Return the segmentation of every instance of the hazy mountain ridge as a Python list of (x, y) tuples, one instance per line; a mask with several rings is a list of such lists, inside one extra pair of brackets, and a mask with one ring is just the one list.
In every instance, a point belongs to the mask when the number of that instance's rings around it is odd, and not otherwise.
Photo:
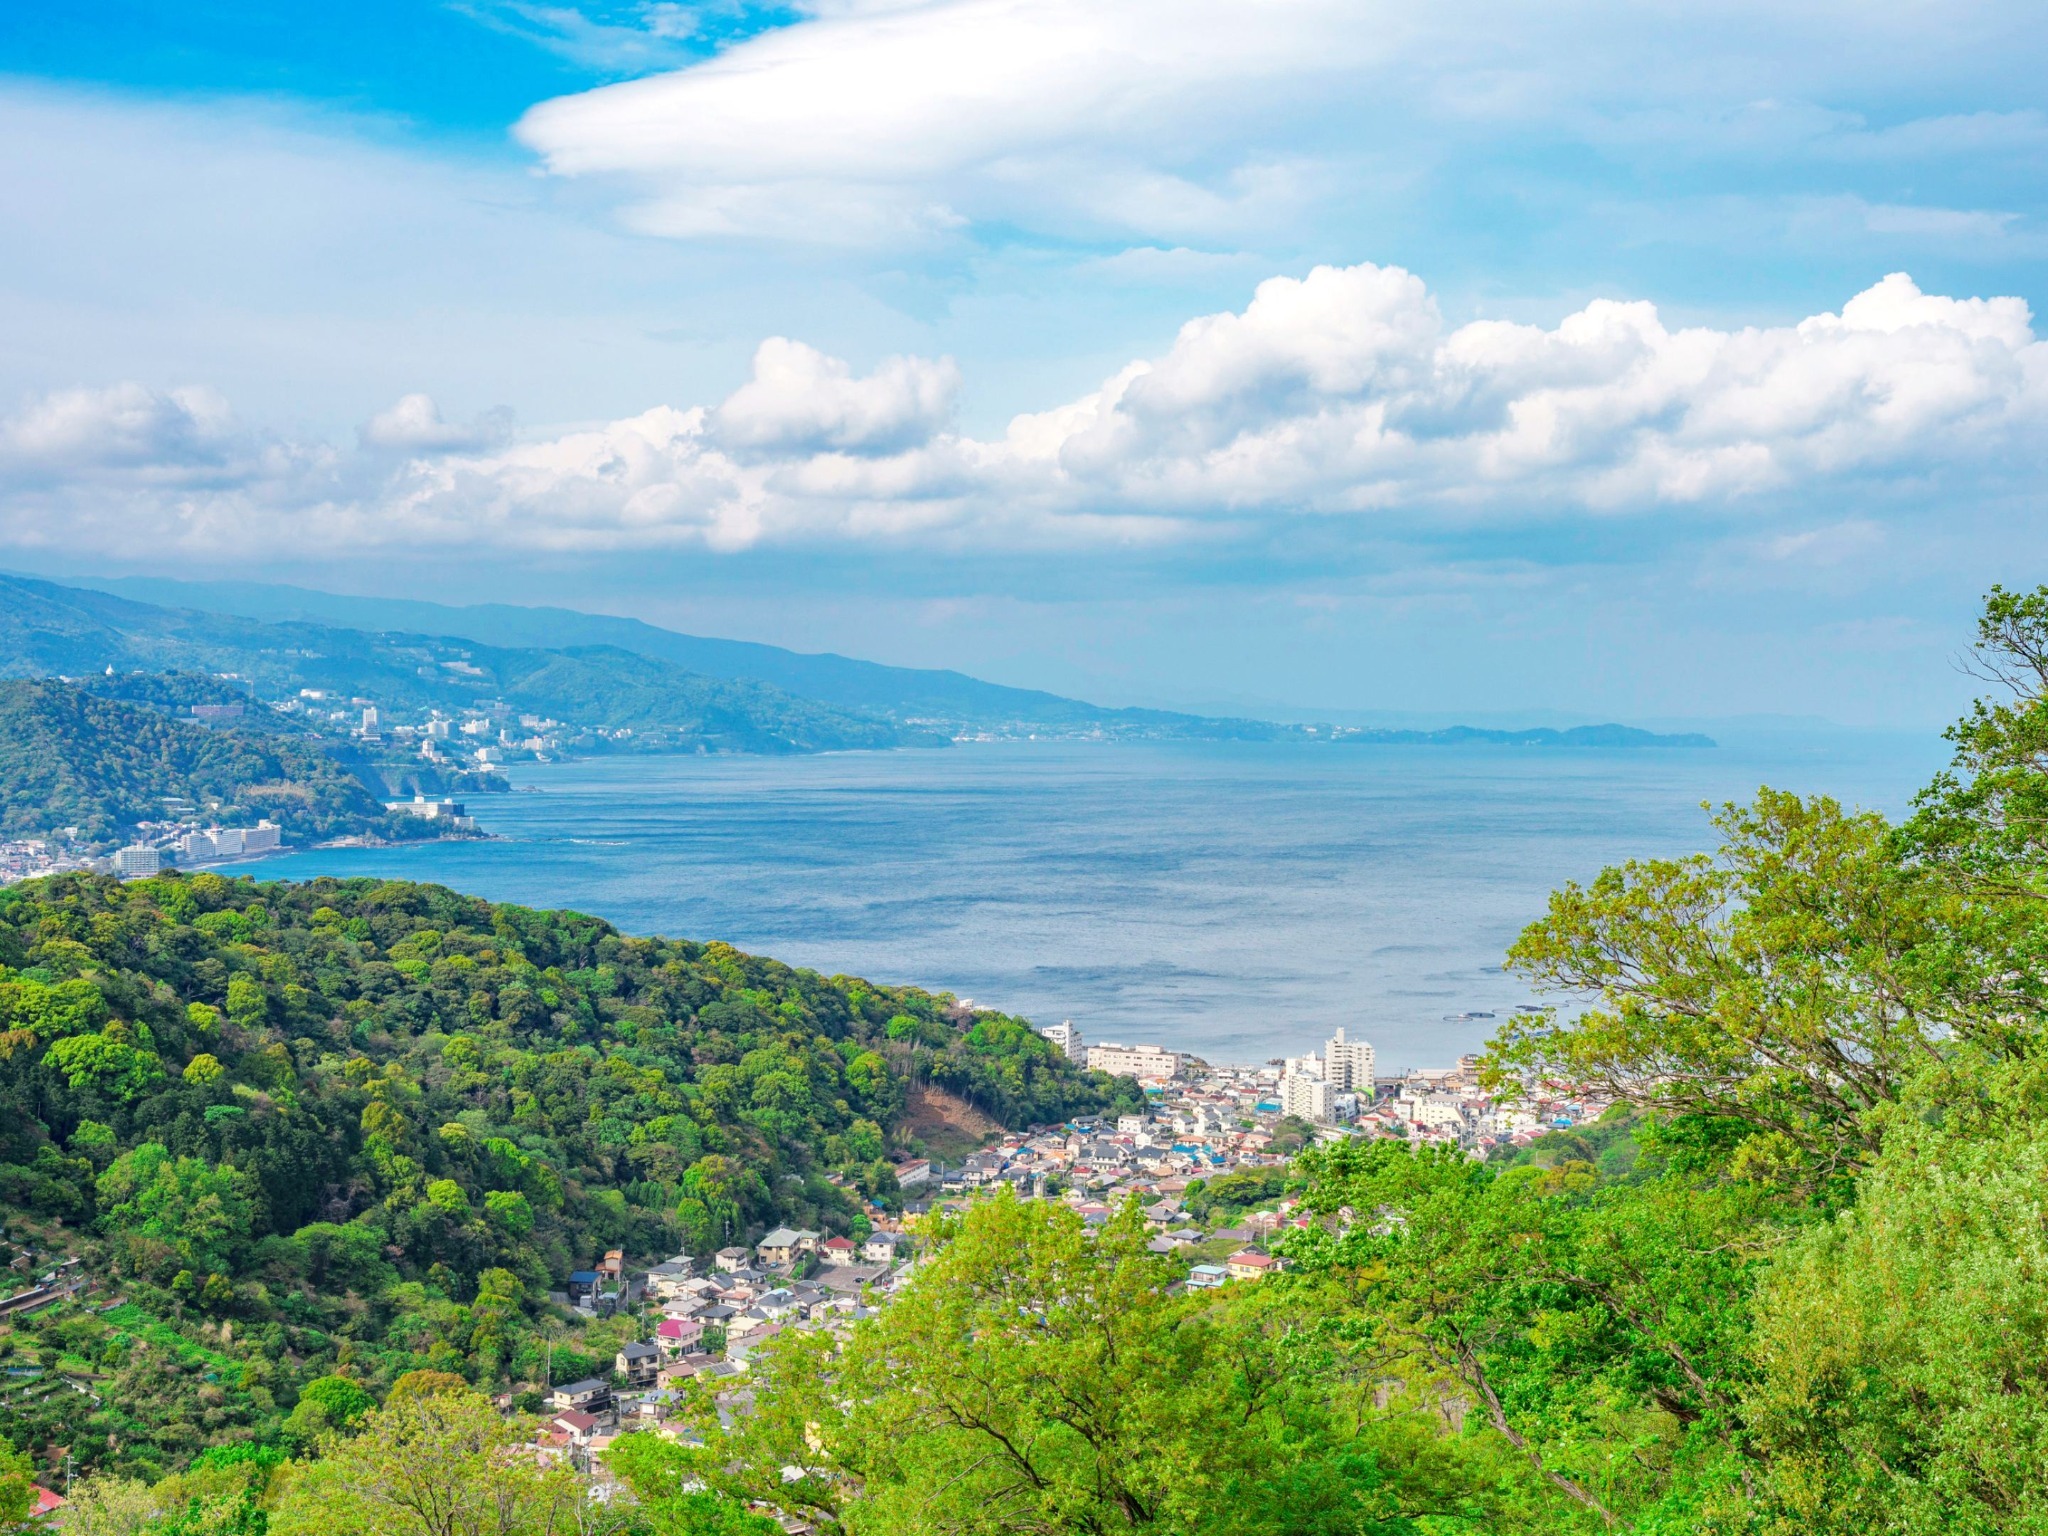
[(828, 653), (803, 653), (763, 643), (686, 635), (633, 619), (554, 608), (491, 604), (456, 607), (417, 600), (355, 597), (260, 583), (187, 583), (149, 577), (99, 581), (80, 578), (78, 586), (107, 593), (198, 606), (255, 619), (437, 634), (500, 647), (610, 646), (678, 665), (710, 677), (761, 683), (841, 708), (968, 729), (1035, 726), (1065, 729), (1118, 724), (1166, 733), (1176, 728), (1207, 735), (1236, 733), (1218, 728), (1239, 727), (1253, 739), (1281, 733), (1270, 721), (1218, 720), (1177, 711), (1106, 708), (1043, 691), (990, 683), (955, 671), (899, 667)]
[(254, 620), (439, 635), (500, 648), (599, 647), (675, 664), (707, 677), (762, 684), (821, 704), (952, 734), (1052, 735), (1195, 740), (1340, 740), (1384, 745), (1443, 744), (1559, 745), (1590, 748), (1715, 745), (1711, 738), (1691, 732), (1671, 736), (1607, 723), (1559, 729), (1495, 730), (1458, 725), (1435, 730), (1308, 728), (1307, 723), (1149, 708), (1110, 708), (1042, 691), (987, 682), (956, 671), (895, 666), (829, 653), (803, 653), (764, 643), (686, 635), (634, 619), (558, 608), (492, 604), (456, 606), (411, 599), (348, 596), (289, 586), (250, 582), (196, 582), (134, 577), (102, 580), (75, 578), (78, 587), (115, 596), (201, 607)]
[(430, 635), (360, 630), (302, 622), (271, 623), (237, 616), (170, 608), (33, 579), (0, 576), (0, 674), (81, 676), (105, 671), (174, 670), (236, 675), (265, 697), (293, 696), (308, 687), (346, 700), (365, 696), (386, 709), (460, 711), (498, 700), (514, 712), (557, 718), (583, 735), (574, 744), (581, 750), (697, 750), (771, 753), (942, 744), (944, 735), (802, 698), (758, 682), (706, 677), (666, 661), (613, 647), (507, 648)]

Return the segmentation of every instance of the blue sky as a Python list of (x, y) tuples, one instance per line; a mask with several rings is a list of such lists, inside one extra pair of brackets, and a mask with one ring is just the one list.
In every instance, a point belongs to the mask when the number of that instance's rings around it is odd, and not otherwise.
[(2034, 339), (2047, 248), (2048, 58), (2021, 6), (1468, 5), (1432, 9), (1313, 0), (827, 0), (796, 7), (472, 4), (16, 6), (0, 16), (0, 200), (0, 564), (22, 569), (253, 576), (457, 600), (561, 601), (695, 629), (963, 670), (1123, 702), (1647, 719), (1780, 712), (1921, 727), (1951, 714), (1968, 690), (1952, 663), (1984, 586), (2042, 581), (2048, 349)]

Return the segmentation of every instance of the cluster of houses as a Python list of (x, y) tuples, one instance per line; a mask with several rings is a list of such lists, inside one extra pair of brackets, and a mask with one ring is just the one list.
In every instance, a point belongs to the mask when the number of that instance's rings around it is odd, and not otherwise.
[(612, 1376), (583, 1379), (553, 1388), (536, 1450), (544, 1459), (561, 1459), (602, 1478), (602, 1452), (618, 1435), (640, 1429), (677, 1434), (671, 1423), (684, 1384), (700, 1377), (715, 1383), (744, 1377), (753, 1354), (787, 1329), (848, 1329), (894, 1291), (907, 1276), (910, 1242), (902, 1231), (876, 1229), (860, 1240), (783, 1226), (751, 1246), (721, 1249), (707, 1264), (681, 1255), (640, 1272), (629, 1271), (619, 1250), (610, 1251), (594, 1268), (575, 1272), (555, 1299), (591, 1315), (638, 1312), (648, 1320), (647, 1338), (624, 1344), (615, 1355)]
[[(612, 1374), (554, 1386), (535, 1451), (545, 1459), (561, 1459), (603, 1480), (603, 1452), (618, 1435), (642, 1429), (673, 1435), (687, 1433), (672, 1422), (685, 1384), (700, 1379), (712, 1383), (722, 1409), (744, 1397), (748, 1363), (764, 1344), (788, 1330), (847, 1329), (887, 1301), (909, 1276), (912, 1238), (903, 1231), (875, 1229), (859, 1240), (780, 1226), (751, 1246), (723, 1248), (707, 1262), (679, 1256), (640, 1272), (629, 1271), (616, 1249), (592, 1269), (576, 1271), (556, 1298), (593, 1315), (636, 1310), (648, 1320), (648, 1337), (624, 1344), (615, 1355)], [(1226, 1250), (1216, 1261), (1193, 1264), (1186, 1283), (1193, 1290), (1260, 1278), (1280, 1264), (1258, 1245), (1284, 1225), (1300, 1223), (1283, 1200), (1279, 1210), (1256, 1213), (1240, 1225), (1211, 1232), (1192, 1226), (1169, 1181), (1145, 1214), (1156, 1232), (1148, 1246), (1162, 1254), (1202, 1244)], [(1099, 1226), (1112, 1212), (1105, 1199), (1075, 1198), (1083, 1222)]]
[(703, 1263), (680, 1257), (631, 1274), (618, 1251), (572, 1276), (557, 1300), (595, 1315), (636, 1310), (649, 1319), (648, 1336), (619, 1349), (612, 1375), (555, 1387), (538, 1453), (565, 1458), (603, 1480), (602, 1453), (616, 1435), (638, 1429), (687, 1434), (672, 1421), (685, 1382), (709, 1381), (721, 1413), (744, 1410), (752, 1354), (787, 1329), (845, 1329), (885, 1302), (907, 1278), (915, 1222), (935, 1208), (957, 1208), (1006, 1187), (1020, 1197), (1064, 1201), (1089, 1226), (1103, 1225), (1133, 1195), (1141, 1202), (1155, 1253), (1187, 1252), (1189, 1290), (1256, 1281), (1281, 1267), (1270, 1240), (1308, 1219), (1285, 1197), (1213, 1230), (1196, 1221), (1188, 1202), (1195, 1182), (1283, 1166), (1296, 1143), (1275, 1144), (1286, 1120), (1307, 1121), (1319, 1139), (1385, 1135), (1458, 1144), (1477, 1155), (1499, 1142), (1520, 1143), (1598, 1114), (1605, 1105), (1578, 1097), (1503, 1105), (1487, 1097), (1470, 1056), (1452, 1068), (1375, 1076), (1372, 1048), (1338, 1032), (1323, 1054), (1255, 1067), (1210, 1067), (1160, 1051), (1162, 1076), (1140, 1080), (1149, 1100), (1143, 1113), (1077, 1119), (1060, 1126), (1006, 1135), (950, 1168), (904, 1157), (896, 1170), (907, 1201), (901, 1222), (874, 1211), (875, 1228), (859, 1239), (779, 1226), (750, 1247), (728, 1246)]

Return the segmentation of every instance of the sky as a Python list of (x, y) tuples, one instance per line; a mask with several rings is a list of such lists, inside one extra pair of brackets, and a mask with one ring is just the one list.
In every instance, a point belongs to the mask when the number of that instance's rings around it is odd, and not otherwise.
[(0, 10), (0, 567), (45, 573), (249, 578), (452, 601), (557, 603), (714, 633), (971, 673), (1101, 700), (1201, 708), (1647, 721), (1777, 714), (1922, 730), (1953, 716), (1975, 688), (1957, 664), (1985, 589), (2048, 581), (2048, 343), (2037, 338), (2048, 263), (2048, 41), (2020, 4), (1387, 4), (1361, 0), (828, 0), (786, 6), (363, 1), (351, 7), (114, 3)]

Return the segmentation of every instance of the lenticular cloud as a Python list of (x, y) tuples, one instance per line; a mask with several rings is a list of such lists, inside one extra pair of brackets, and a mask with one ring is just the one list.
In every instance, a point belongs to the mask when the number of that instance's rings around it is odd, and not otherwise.
[(1367, 264), (1263, 282), (1246, 309), (1192, 319), (1160, 356), (1131, 363), (1083, 398), (1014, 419), (1000, 439), (974, 439), (950, 426), (959, 377), (950, 360), (891, 358), (865, 374), (790, 339), (763, 343), (749, 379), (716, 407), (662, 407), (590, 429), (486, 447), (487, 436), (447, 427), (424, 396), (381, 414), (356, 455), (264, 440), (191, 391), (156, 396), (132, 386), (52, 397), (0, 426), (5, 531), (20, 542), (90, 487), (96, 510), (69, 531), (172, 543), (289, 528), (296, 540), (595, 549), (690, 544), (717, 549), (818, 540), (919, 539), (1018, 545), (1173, 540), (1215, 523), (1280, 522), (1292, 517), (1501, 521), (1528, 515), (1638, 515), (1681, 506), (1741, 507), (1777, 493), (1838, 489), (1881, 473), (2038, 479), (2048, 418), (2048, 355), (2021, 300), (1934, 297), (1895, 273), (1831, 312), (1783, 327), (1669, 328), (1651, 303), (1598, 300), (1549, 328), (1487, 320), (1448, 328), (1426, 286), (1410, 272)]

